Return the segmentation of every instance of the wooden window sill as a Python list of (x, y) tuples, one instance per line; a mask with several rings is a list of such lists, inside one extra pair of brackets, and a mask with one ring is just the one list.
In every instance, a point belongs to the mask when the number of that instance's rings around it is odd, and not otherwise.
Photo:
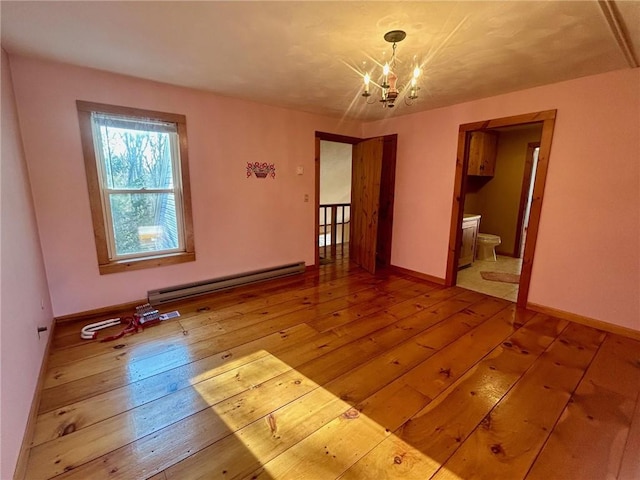
[(139, 259), (130, 259), (112, 262), (105, 264), (99, 264), (99, 270), (101, 275), (129, 271), (138, 270), (176, 264), (194, 261), (196, 260), (195, 252), (183, 252), (174, 254), (146, 257)]

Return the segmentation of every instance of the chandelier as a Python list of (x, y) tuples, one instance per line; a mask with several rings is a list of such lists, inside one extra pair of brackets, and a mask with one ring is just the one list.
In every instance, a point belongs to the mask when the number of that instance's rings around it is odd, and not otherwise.
[(381, 92), (381, 97), (378, 101), (382, 103), (383, 108), (393, 108), (400, 93), (408, 88), (409, 90), (404, 98), (405, 104), (411, 105), (412, 101), (418, 98), (418, 79), (421, 73), (419, 65), (415, 65), (410, 79), (408, 83), (404, 85), (398, 85), (398, 80), (396, 60), (396, 53), (397, 43), (401, 42), (406, 36), (406, 32), (399, 30), (393, 30), (384, 35), (384, 40), (392, 44), (392, 54), (390, 62), (386, 62), (382, 70), (382, 80), (381, 85), (373, 81), (369, 72), (364, 73), (364, 91), (361, 95), (367, 99), (367, 103), (371, 104), (376, 103), (374, 98), (369, 102), (371, 83), (379, 88)]

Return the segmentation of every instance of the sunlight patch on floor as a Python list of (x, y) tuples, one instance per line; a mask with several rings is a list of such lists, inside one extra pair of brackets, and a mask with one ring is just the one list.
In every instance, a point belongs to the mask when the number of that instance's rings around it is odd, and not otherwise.
[[(221, 378), (215, 380), (218, 389), (226, 390), (229, 380), (240, 382), (246, 378), (264, 379), (262, 383), (245, 383), (245, 389), (233, 398), (227, 396), (223, 401), (202, 382), (193, 386), (234, 434), (220, 440), (202, 457), (217, 458), (216, 452), (224, 453), (228, 460), (238, 464), (238, 457), (246, 457), (245, 465), (255, 464), (255, 470), (261, 466), (261, 472), (256, 478), (335, 478), (343, 474), (345, 478), (364, 478), (377, 470), (376, 463), (388, 473), (390, 478), (424, 478), (425, 472), (435, 473), (440, 467), (439, 463), (405, 442), (362, 411), (372, 410), (375, 416), (383, 419), (389, 416), (396, 419), (396, 428), (409, 417), (397, 421), (397, 415), (387, 412), (387, 401), (411, 389), (400, 382), (394, 382), (363, 401), (356, 408), (314, 382), (273, 355), (262, 350), (252, 355), (262, 356), (260, 360), (246, 363), (241, 367), (225, 373), (226, 381)], [(415, 406), (410, 413), (414, 414), (423, 407), (424, 397), (410, 399), (401, 395), (405, 402), (413, 402)], [(381, 397), (374, 408), (370, 400), (377, 396)], [(211, 465), (212, 476), (220, 469)], [(265, 378), (266, 363), (270, 378)], [(188, 472), (188, 465), (184, 465), (184, 472)]]

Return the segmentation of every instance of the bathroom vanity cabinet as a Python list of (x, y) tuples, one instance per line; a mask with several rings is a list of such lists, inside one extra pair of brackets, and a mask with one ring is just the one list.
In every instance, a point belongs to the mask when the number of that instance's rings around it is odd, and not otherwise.
[(469, 215), (465, 214), (462, 223), (462, 242), (459, 257), (458, 268), (464, 267), (472, 264), (475, 257), (477, 239), (481, 215)]
[(497, 152), (497, 146), (498, 134), (490, 131), (475, 131), (470, 133), (470, 142), (468, 167), (467, 174), (474, 176), (494, 176)]

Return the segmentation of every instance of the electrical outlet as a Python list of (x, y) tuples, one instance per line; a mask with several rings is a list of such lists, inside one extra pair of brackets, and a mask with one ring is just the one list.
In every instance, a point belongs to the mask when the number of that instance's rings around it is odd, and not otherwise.
[(306, 194), (304, 196), (304, 202), (307, 203), (309, 202), (309, 196), (310, 195)]

